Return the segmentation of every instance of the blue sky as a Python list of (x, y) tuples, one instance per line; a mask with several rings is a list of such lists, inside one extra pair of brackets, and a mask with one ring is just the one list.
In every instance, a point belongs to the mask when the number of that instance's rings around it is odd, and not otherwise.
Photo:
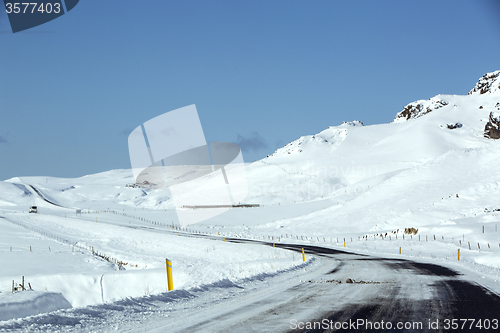
[(42, 176), (75, 177), (115, 169), (130, 168), (127, 144), (127, 137), (131, 130), (155, 116), (191, 104), (196, 104), (207, 141), (240, 142), (246, 162), (262, 158), (303, 135), (314, 134), (343, 121), (362, 120), (366, 125), (390, 122), (405, 105), (418, 99), (427, 99), (438, 94), (466, 94), (484, 73), (500, 69), (500, 2), (495, 0), (454, 1), (333, 1), (170, 1), (164, 0), (122, 1), (83, 0), (68, 14), (33, 29), (12, 34), (5, 11), (0, 12), (0, 180), (18, 176)]

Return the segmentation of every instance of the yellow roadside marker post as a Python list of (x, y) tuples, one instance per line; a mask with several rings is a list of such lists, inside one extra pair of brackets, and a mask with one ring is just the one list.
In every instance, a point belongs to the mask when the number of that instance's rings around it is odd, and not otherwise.
[(302, 248), (302, 254), (303, 260), (305, 263), (305, 255), (304, 248)]
[(401, 254), (401, 247), (399, 247), (399, 254)]
[(170, 259), (166, 258), (166, 267), (167, 277), (168, 291), (170, 291), (174, 289), (173, 286), (172, 269), (172, 264)]
[(458, 249), (457, 252), (457, 261), (461, 260), (460, 259), (460, 249)]

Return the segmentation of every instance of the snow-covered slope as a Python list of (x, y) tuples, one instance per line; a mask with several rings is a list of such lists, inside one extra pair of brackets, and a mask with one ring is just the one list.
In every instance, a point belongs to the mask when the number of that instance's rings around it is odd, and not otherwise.
[[(346, 122), (338, 126), (331, 126), (320, 133), (299, 138), (260, 161), (246, 165), (249, 188), (246, 202), (263, 205), (291, 204), (329, 198), (337, 203), (342, 195), (354, 191), (358, 201), (363, 201), (365, 193), (379, 185), (387, 187), (388, 180), (395, 177), (405, 177), (409, 172), (432, 167), (435, 174), (448, 173), (440, 167), (438, 161), (463, 156), (464, 152), (481, 151), (480, 157), (494, 156), (498, 142), (485, 137), (485, 127), (500, 110), (500, 70), (483, 75), (468, 95), (438, 95), (426, 101), (421, 100), (409, 104), (397, 114), (393, 123), (365, 126), (360, 121)], [(19, 189), (14, 196), (10, 191), (17, 189), (11, 183), (26, 183), (34, 185), (45, 195), (62, 206), (99, 209), (103, 208), (126, 209), (131, 208), (170, 209), (174, 207), (169, 191), (124, 187), (128, 183), (134, 183), (131, 170), (115, 170), (74, 179), (62, 179), (38, 177), (27, 177), (7, 181), (2, 186), (10, 186), (7, 195), (0, 194), (0, 202), (26, 202), (35, 197)], [(409, 183), (401, 180), (389, 192), (397, 191), (399, 184), (405, 184), (401, 190), (406, 193), (413, 190)], [(477, 164), (477, 158), (462, 162), (472, 166)], [(496, 169), (487, 171), (489, 176), (495, 174)], [(463, 179), (461, 184), (468, 185), (467, 179)], [(414, 185), (418, 175), (412, 177)]]
[[(259, 184), (257, 194), (265, 192), (267, 196), (251, 195), (248, 200), (255, 202), (293, 203), (299, 200), (317, 200), (329, 198), (330, 202), (325, 204), (326, 209), (286, 222), (298, 225), (325, 224), (337, 230), (356, 229), (361, 230), (395, 228), (405, 223), (422, 225), (431, 222), (424, 211), (437, 210), (434, 206), (439, 203), (440, 219), (462, 216), (484, 209), (486, 205), (493, 205), (495, 200), (487, 200), (499, 194), (495, 181), (500, 175), (497, 166), (500, 146), (500, 142), (485, 137), (484, 131), (492, 113), (498, 112), (500, 97), (498, 75), (500, 71), (484, 75), (469, 95), (439, 95), (428, 100), (411, 103), (398, 113), (393, 123), (360, 127), (341, 126), (331, 127), (317, 135), (303, 137), (280, 149), (260, 162), (256, 162), (249, 172), (255, 184)], [(462, 191), (471, 191), (479, 186), (491, 189), (487, 194), (476, 193), (485, 200), (461, 200), (459, 205), (446, 206), (441, 199)], [(406, 221), (402, 221), (401, 216), (406, 216)], [(484, 93), (473, 93), (479, 89)]]
[[(363, 182), (373, 182), (372, 186), (405, 170), (417, 168), (433, 161), (445, 154), (461, 154), (463, 150), (484, 148), (498, 143), (484, 137), (484, 131), (491, 112), (498, 112), (500, 92), (492, 88), (485, 94), (457, 95), (439, 95), (426, 101), (417, 101), (409, 104), (397, 114), (394, 123), (359, 127), (343, 124), (339, 126), (330, 127), (319, 134), (303, 137), (287, 145), (261, 161), (254, 163), (248, 172), (256, 188), (255, 193), (261, 193), (264, 186), (272, 194), (267, 198), (252, 195), (247, 199), (253, 202), (292, 202), (305, 198), (309, 199), (331, 197), (338, 195), (340, 189), (346, 186), (358, 184), (360, 189), (364, 187)], [(277, 193), (286, 186), (288, 190), (287, 195)]]

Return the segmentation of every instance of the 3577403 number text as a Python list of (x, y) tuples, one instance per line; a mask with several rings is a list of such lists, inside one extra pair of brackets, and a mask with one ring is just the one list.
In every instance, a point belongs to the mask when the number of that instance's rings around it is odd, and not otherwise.
[(6, 3), (6, 12), (9, 14), (13, 13), (16, 14), (21, 14), (46, 13), (48, 14), (53, 13), (57, 14), (61, 12), (61, 4), (58, 2), (52, 3), (48, 2), (46, 3)]

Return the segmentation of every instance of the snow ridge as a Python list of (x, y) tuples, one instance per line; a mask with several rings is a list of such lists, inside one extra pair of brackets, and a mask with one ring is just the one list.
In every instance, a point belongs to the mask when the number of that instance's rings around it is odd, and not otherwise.
[(267, 156), (267, 158), (274, 156), (287, 155), (302, 153), (304, 147), (313, 146), (322, 146), (332, 148), (337, 147), (346, 139), (349, 128), (356, 127), (363, 127), (363, 122), (356, 120), (349, 122), (344, 122), (339, 126), (331, 126), (319, 133), (314, 135), (303, 136), (296, 140), (278, 149), (272, 154)]

